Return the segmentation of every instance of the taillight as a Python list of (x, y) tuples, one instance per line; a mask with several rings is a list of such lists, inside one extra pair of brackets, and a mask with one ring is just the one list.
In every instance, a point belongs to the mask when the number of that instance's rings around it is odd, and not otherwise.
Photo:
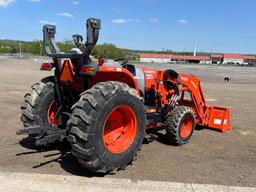
[(80, 73), (85, 74), (93, 74), (94, 72), (94, 68), (90, 66), (82, 66), (80, 69)]
[(45, 70), (49, 71), (53, 68), (53, 64), (51, 63), (43, 63), (41, 66), (40, 70)]

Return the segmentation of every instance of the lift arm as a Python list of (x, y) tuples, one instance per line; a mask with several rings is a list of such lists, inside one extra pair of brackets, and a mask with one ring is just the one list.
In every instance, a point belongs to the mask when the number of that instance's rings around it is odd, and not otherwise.
[(81, 52), (83, 53), (62, 53), (58, 47), (55, 41), (56, 27), (57, 26), (51, 25), (44, 25), (43, 29), (44, 45), (44, 49), (46, 54), (51, 57), (56, 58), (64, 58), (77, 59), (81, 58), (85, 56), (89, 56), (98, 39), (99, 35), (99, 31), (101, 26), (101, 21), (98, 19), (93, 18), (89, 18), (86, 23), (87, 29), (87, 40), (85, 44), (86, 48)]

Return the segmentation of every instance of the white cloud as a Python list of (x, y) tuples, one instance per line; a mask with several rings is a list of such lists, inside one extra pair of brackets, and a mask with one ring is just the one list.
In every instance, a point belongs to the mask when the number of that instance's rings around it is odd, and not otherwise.
[(140, 23), (144, 21), (140, 19), (139, 19), (137, 19), (133, 20), (137, 23)]
[(149, 22), (154, 23), (159, 23), (159, 20), (156, 18), (151, 18), (150, 17)]
[(0, 0), (0, 7), (4, 7), (4, 8), (9, 6), (15, 3), (17, 1), (15, 0)]
[(26, 0), (30, 2), (37, 3), (41, 1), (42, 0)]
[(114, 24), (119, 24), (134, 23), (140, 23), (144, 21), (140, 19), (127, 19), (119, 18), (117, 19), (111, 20), (110, 22)]
[(77, 1), (72, 1), (72, 4), (75, 5), (79, 5), (79, 2)]
[(178, 23), (183, 24), (187, 24), (188, 22), (189, 21), (185, 19), (182, 19), (178, 20)]
[(52, 22), (44, 20), (39, 20), (39, 24), (40, 23), (44, 25), (47, 24), (56, 25), (56, 22)]
[(131, 19), (126, 19), (118, 18), (120, 19), (115, 19), (111, 21), (111, 23), (116, 24), (123, 24), (128, 23), (134, 21)]
[(66, 12), (61, 12), (63, 13), (58, 13), (57, 15), (66, 17), (73, 18), (75, 16), (71, 14)]

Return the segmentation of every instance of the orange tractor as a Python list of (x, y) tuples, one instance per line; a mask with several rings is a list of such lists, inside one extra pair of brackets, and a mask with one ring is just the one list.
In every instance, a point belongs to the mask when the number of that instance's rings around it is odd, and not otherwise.
[(21, 119), (25, 128), (16, 132), (19, 134), (27, 134), (34, 139), (36, 145), (44, 146), (59, 141), (67, 140), (70, 144), (72, 153), (84, 167), (95, 172), (108, 173), (115, 173), (118, 169), (123, 169), (133, 160), (141, 146), (144, 138), (147, 134), (147, 130), (162, 127), (166, 132), (166, 136), (172, 144), (181, 145), (187, 143), (194, 131), (196, 125), (222, 131), (228, 131), (230, 127), (229, 109), (207, 105), (200, 85), (200, 81), (197, 77), (175, 72), (174, 70), (158, 70), (129, 64), (125, 61), (121, 64), (115, 62), (105, 63), (103, 59), (93, 63), (89, 56), (98, 39), (101, 22), (97, 19), (92, 18), (87, 20), (87, 41), (82, 43), (83, 39), (81, 35), (72, 35), (76, 46), (68, 53), (62, 53), (55, 42), (56, 27), (52, 25), (43, 26), (45, 54), (53, 58), (53, 63), (43, 63), (40, 70), (49, 70), (54, 69), (54, 75), (43, 79), (32, 86), (31, 90), (25, 95), (25, 99), (21, 107), (22, 113)]

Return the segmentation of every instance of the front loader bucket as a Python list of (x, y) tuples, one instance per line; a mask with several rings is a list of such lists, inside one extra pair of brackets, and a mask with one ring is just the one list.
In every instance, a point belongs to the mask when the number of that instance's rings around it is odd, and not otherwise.
[(217, 107), (213, 106), (209, 106), (211, 107), (208, 107), (209, 114), (208, 127), (214, 129), (224, 132), (230, 130), (230, 113), (229, 109), (225, 108)]

